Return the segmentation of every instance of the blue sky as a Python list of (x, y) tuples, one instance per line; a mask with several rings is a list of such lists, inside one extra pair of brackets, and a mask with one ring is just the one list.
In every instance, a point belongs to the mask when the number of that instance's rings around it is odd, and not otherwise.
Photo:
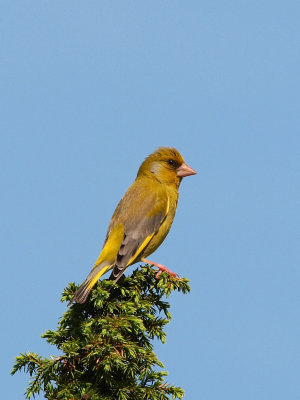
[(186, 389), (186, 399), (233, 400), (298, 399), (300, 395), (299, 256), (297, 229), (300, 225), (296, 196), (299, 192), (299, 162), (299, 133), (300, 3), (296, 1), (152, 1), (46, 1), (32, 2), (3, 0), (0, 4), (1, 56), (0, 64), (1, 116), (0, 120), (2, 301), (1, 306), (2, 333), (1, 396), (8, 400), (22, 399), (28, 376), (23, 374), (8, 376), (17, 353), (32, 350), (46, 356), (57, 352), (39, 337), (47, 329), (54, 329), (67, 305), (59, 303), (61, 290), (71, 281), (82, 282), (98, 255), (114, 208), (133, 179), (142, 160), (158, 146), (175, 146), (198, 174), (183, 180), (177, 214), (170, 235), (151, 258), (190, 279), (192, 291), (189, 295), (176, 294), (170, 298), (173, 319), (168, 327), (167, 344), (155, 347), (169, 374), (168, 381)]

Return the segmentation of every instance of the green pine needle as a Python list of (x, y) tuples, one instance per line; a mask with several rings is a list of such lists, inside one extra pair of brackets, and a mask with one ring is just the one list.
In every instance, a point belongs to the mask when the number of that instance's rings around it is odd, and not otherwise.
[[(159, 280), (155, 279), (156, 271), (149, 266), (144, 266), (135, 270), (132, 274), (116, 284), (109, 280), (99, 281), (85, 304), (74, 304), (63, 314), (56, 331), (48, 330), (41, 336), (58, 349), (60, 356), (48, 358), (44, 358), (32, 352), (18, 355), (11, 373), (23, 370), (30, 375), (31, 379), (24, 396), (29, 399), (42, 391), (48, 400), (129, 400), (133, 399), (156, 400), (182, 399), (185, 393), (181, 388), (169, 385), (164, 379), (168, 372), (160, 370), (164, 367), (153, 351), (153, 339), (157, 338), (164, 343), (166, 339), (165, 326), (171, 321), (170, 304), (164, 300), (174, 291), (186, 293), (190, 291), (187, 278), (175, 278), (163, 272), (159, 275)], [(61, 301), (69, 302), (78, 287), (71, 282), (63, 292)]]

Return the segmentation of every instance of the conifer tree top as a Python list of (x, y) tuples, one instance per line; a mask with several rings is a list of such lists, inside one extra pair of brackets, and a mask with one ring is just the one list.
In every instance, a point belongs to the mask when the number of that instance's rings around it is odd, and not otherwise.
[[(23, 369), (33, 377), (26, 391), (26, 399), (40, 392), (44, 392), (45, 398), (52, 400), (84, 399), (89, 400), (125, 400), (137, 399), (154, 400), (181, 399), (185, 393), (181, 388), (170, 385), (163, 380), (167, 372), (160, 370), (163, 366), (154, 352), (152, 341), (155, 337), (164, 343), (166, 336), (164, 328), (171, 318), (169, 310), (170, 306), (166, 299), (172, 291), (181, 291), (185, 293), (190, 290), (187, 279), (170, 277), (167, 273), (162, 273), (159, 280), (155, 279), (156, 271), (147, 266), (134, 270), (132, 275), (115, 284), (109, 280), (99, 281), (86, 303), (74, 305), (63, 314), (56, 331), (49, 330), (42, 335), (51, 344), (56, 346), (59, 354), (50, 358), (44, 358), (31, 352), (18, 356), (11, 374)], [(69, 301), (77, 288), (72, 282), (63, 292), (62, 301)]]

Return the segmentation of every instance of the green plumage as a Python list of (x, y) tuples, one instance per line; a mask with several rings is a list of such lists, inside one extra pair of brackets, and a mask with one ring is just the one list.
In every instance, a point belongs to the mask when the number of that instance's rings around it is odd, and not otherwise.
[(161, 147), (145, 159), (139, 169), (136, 179), (126, 192), (124, 196), (119, 203), (111, 219), (102, 251), (88, 277), (75, 294), (70, 303), (76, 302), (83, 303), (86, 299), (90, 291), (99, 278), (108, 270), (112, 268), (112, 276), (116, 281), (121, 277), (127, 267), (139, 261), (153, 253), (164, 240), (170, 229), (175, 215), (178, 199), (178, 190), (182, 177), (196, 173), (191, 168), (187, 166), (179, 152), (173, 148)]

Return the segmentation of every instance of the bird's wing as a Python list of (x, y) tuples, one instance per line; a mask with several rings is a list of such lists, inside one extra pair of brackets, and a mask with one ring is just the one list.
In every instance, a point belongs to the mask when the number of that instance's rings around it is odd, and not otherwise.
[(168, 212), (169, 206), (169, 198), (164, 190), (146, 191), (146, 196), (144, 187), (142, 191), (139, 186), (132, 188), (125, 195), (119, 204), (113, 216), (107, 235), (108, 238), (111, 231), (116, 223), (121, 222), (124, 226), (124, 232), (123, 239), (119, 248), (113, 272), (113, 276), (116, 280), (122, 275), (126, 267), (132, 264), (139, 256), (151, 240), (154, 234), (158, 231)]

